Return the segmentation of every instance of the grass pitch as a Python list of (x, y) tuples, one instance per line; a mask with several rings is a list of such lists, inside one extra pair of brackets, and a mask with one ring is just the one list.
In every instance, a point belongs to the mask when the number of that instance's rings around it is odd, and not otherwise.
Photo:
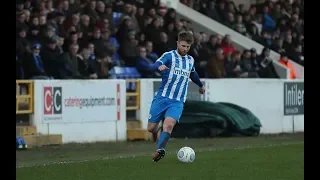
[[(205, 139), (172, 139), (168, 145), (166, 157), (157, 163), (152, 162), (152, 155), (155, 149), (155, 144), (150, 142), (110, 143), (80, 144), (70, 144), (57, 147), (49, 147), (25, 151), (17, 152), (17, 158), (16, 179), (19, 180), (126, 180), (159, 180), (167, 179), (172, 180), (181, 180), (185, 179), (190, 180), (304, 180), (304, 153), (303, 134), (296, 134), (294, 135), (264, 136), (252, 138), (227, 138)], [(196, 153), (196, 160), (192, 163), (188, 164), (180, 163), (176, 158), (176, 151), (183, 146), (189, 146), (195, 149)]]

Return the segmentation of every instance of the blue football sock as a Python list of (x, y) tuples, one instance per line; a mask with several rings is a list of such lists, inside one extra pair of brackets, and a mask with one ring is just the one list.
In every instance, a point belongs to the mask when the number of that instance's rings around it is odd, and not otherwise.
[(158, 146), (157, 149), (165, 149), (166, 146), (168, 142), (170, 137), (170, 133), (166, 132), (162, 132), (160, 135), (158, 142)]

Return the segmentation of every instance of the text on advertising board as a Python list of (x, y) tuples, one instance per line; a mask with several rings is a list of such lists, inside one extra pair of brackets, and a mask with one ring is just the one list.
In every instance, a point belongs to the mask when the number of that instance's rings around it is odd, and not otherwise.
[[(89, 93), (93, 91), (91, 86), (86, 86), (80, 91), (74, 91), (75, 87), (71, 84), (64, 86), (43, 86), (43, 120), (61, 120), (69, 122), (80, 121), (94, 121), (95, 119), (99, 120), (109, 119), (120, 120), (120, 95), (119, 97), (120, 90), (120, 86), (118, 83), (116, 86), (114, 95), (111, 94), (105, 91), (95, 91), (95, 93)], [(116, 116), (114, 118), (113, 116), (109, 117), (102, 114), (110, 115), (114, 113), (114, 111)], [(93, 113), (96, 116), (92, 117)]]
[(304, 113), (304, 83), (302, 82), (285, 82), (284, 85), (284, 115), (303, 115)]

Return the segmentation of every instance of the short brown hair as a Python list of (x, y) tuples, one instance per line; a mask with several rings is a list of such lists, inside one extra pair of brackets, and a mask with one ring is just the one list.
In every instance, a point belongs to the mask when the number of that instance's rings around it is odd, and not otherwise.
[(178, 41), (185, 41), (190, 44), (192, 44), (194, 40), (193, 33), (190, 31), (180, 31), (178, 35)]

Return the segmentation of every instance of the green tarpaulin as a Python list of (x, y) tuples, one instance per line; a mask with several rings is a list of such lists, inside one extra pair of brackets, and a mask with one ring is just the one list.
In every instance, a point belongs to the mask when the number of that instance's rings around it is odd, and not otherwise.
[(188, 101), (185, 105), (183, 113), (180, 120), (180, 123), (176, 125), (172, 134), (173, 137), (202, 137), (225, 136), (251, 136), (258, 135), (262, 126), (258, 118), (249, 110), (234, 104), (221, 102), (215, 103), (211, 102), (197, 101)]

